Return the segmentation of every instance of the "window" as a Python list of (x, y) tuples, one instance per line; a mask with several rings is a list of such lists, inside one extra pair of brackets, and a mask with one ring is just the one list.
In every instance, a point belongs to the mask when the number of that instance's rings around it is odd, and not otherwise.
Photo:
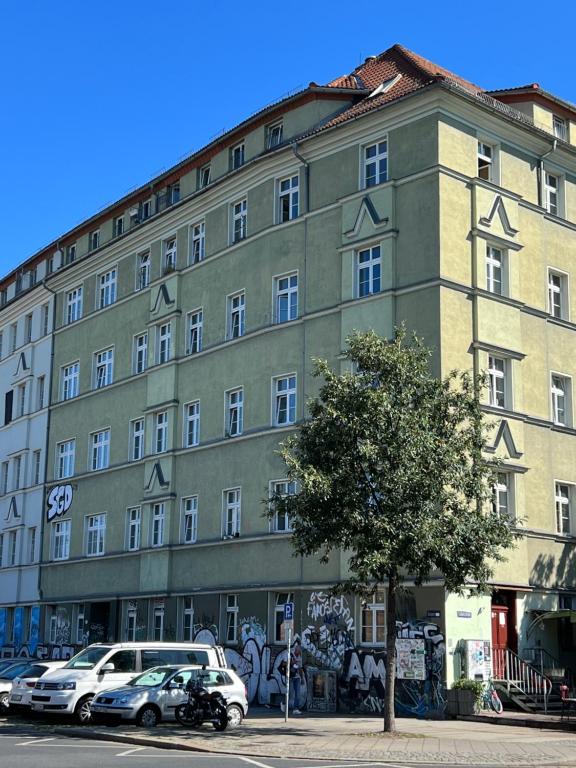
[(0, 473), (0, 494), (5, 495), (8, 490), (8, 481), (9, 461), (4, 461), (6, 462), (2, 462)]
[(193, 597), (185, 597), (183, 600), (183, 641), (190, 642), (194, 640), (194, 618)]
[(127, 549), (130, 551), (134, 551), (140, 549), (141, 533), (141, 507), (135, 507), (127, 510)]
[(85, 618), (84, 605), (80, 603), (77, 608), (76, 619), (76, 629), (75, 633), (76, 643), (80, 644), (84, 644), (84, 626)]
[(62, 400), (68, 400), (77, 396), (79, 392), (79, 362), (77, 361), (62, 368)]
[(145, 332), (134, 337), (133, 352), (133, 371), (136, 375), (143, 372), (147, 369), (147, 351), (148, 333)]
[(141, 214), (142, 220), (146, 220), (148, 218), (152, 216), (153, 206), (152, 201), (153, 200), (149, 199), (141, 203)]
[(568, 280), (567, 275), (553, 270), (548, 270), (548, 311), (553, 317), (561, 319), (568, 319)]
[(10, 531), (8, 534), (8, 567), (15, 566), (17, 561), (17, 531)]
[(96, 353), (94, 357), (94, 363), (95, 367), (94, 372), (94, 387), (97, 389), (107, 386), (113, 383), (113, 349), (107, 349)]
[(49, 631), (48, 635), (50, 643), (56, 643), (57, 631), (57, 617), (55, 613), (50, 616)]
[(28, 563), (34, 563), (36, 560), (36, 551), (37, 529), (36, 527), (29, 527), (28, 530), (28, 543), (27, 547)]
[(187, 314), (187, 337), (186, 354), (194, 354), (200, 352), (202, 348), (203, 311), (202, 307)]
[(240, 531), (241, 505), (241, 488), (237, 488), (224, 491), (223, 537), (234, 537), (239, 535)]
[(171, 356), (171, 323), (169, 322), (158, 326), (157, 332), (157, 360), (159, 364), (163, 364), (169, 360)]
[(75, 456), (75, 439), (71, 439), (57, 444), (57, 458), (56, 475), (57, 479), (62, 479), (72, 477), (74, 474)]
[(486, 244), (486, 282), (487, 290), (494, 294), (501, 295), (505, 295), (504, 284), (504, 255), (502, 250)]
[(30, 343), (32, 339), (32, 326), (33, 316), (31, 313), (25, 316), (25, 343)]
[(164, 543), (165, 511), (165, 504), (163, 503), (157, 503), (153, 505), (151, 536), (151, 547), (161, 547)]
[[(296, 490), (295, 486), (295, 482), (286, 480), (282, 480), (271, 483), (271, 497), (283, 497), (295, 494)], [(273, 532), (281, 533), (290, 531), (292, 530), (289, 518), (287, 514), (283, 512), (276, 511), (271, 521), (271, 528)]]
[(556, 482), (555, 487), (556, 528), (558, 533), (567, 534), (571, 533), (571, 503), (572, 487), (564, 483)]
[(498, 516), (507, 517), (513, 517), (512, 494), (512, 478), (510, 474), (505, 472), (497, 472), (496, 480), (492, 488), (492, 512)]
[(193, 496), (182, 500), (182, 541), (185, 543), (195, 543), (197, 539), (198, 513), (198, 496)]
[(91, 439), (91, 451), (90, 470), (95, 471), (104, 469), (109, 466), (110, 434), (110, 430), (106, 429), (92, 434)]
[(141, 290), (147, 287), (150, 281), (150, 253), (147, 251), (137, 255), (137, 290)]
[(545, 170), (544, 175), (544, 207), (550, 214), (559, 215), (559, 200), (558, 196), (559, 190), (559, 178)]
[(297, 318), (298, 314), (298, 278), (297, 274), (292, 274), (275, 278), (274, 319), (276, 323), (283, 323)]
[(44, 336), (48, 334), (49, 324), (49, 305), (46, 304), (41, 306), (41, 323), (42, 335)]
[(69, 558), (71, 521), (67, 519), (56, 521), (52, 523), (51, 550), (53, 560), (64, 560)]
[(566, 142), (568, 139), (567, 125), (565, 120), (555, 115), (553, 117), (553, 132), (556, 137)]
[(130, 422), (130, 459), (134, 461), (142, 459), (144, 456), (144, 419), (142, 418)]
[(155, 414), (154, 421), (154, 453), (162, 453), (167, 451), (168, 435), (168, 414), (166, 410)]
[(205, 222), (200, 222), (193, 225), (190, 229), (191, 244), (190, 255), (190, 263), (195, 264), (203, 260), (205, 253)]
[(238, 338), (244, 335), (245, 329), (245, 293), (242, 292), (228, 297), (228, 312), (227, 335), (228, 339)]
[(489, 395), (489, 404), (495, 407), (502, 408), (506, 408), (506, 376), (507, 360), (489, 354), (488, 363)]
[(281, 144), (283, 136), (283, 125), (282, 121), (277, 123), (273, 124), (266, 127), (266, 148), (271, 149)]
[(33, 453), (32, 462), (32, 478), (31, 476), (32, 485), (37, 485), (40, 483), (41, 475), (41, 451), (36, 449)]
[(278, 377), (274, 381), (274, 411), (273, 422), (274, 426), (281, 426), (295, 423), (296, 417), (296, 375)]
[(285, 639), (283, 631), (284, 615), (284, 607), (286, 603), (294, 602), (294, 593), (276, 593), (275, 600), (274, 623), (275, 630), (274, 633), (274, 642), (278, 643), (285, 642)]
[(365, 147), (363, 153), (363, 163), (364, 187), (369, 187), (377, 185), (387, 180), (387, 165), (388, 161), (387, 140), (383, 140)]
[(299, 214), (299, 176), (295, 175), (285, 179), (281, 179), (278, 183), (278, 221), (281, 223), (297, 218)]
[(199, 172), (198, 183), (200, 189), (207, 187), (211, 181), (211, 167), (209, 163), (200, 168)]
[(239, 609), (238, 602), (238, 595), (234, 594), (228, 594), (226, 597), (226, 643), (234, 643), (237, 641), (238, 633), (238, 613)]
[(244, 164), (245, 160), (245, 146), (243, 142), (242, 142), (232, 148), (231, 153), (231, 165), (233, 170), (240, 168)]
[(380, 246), (372, 246), (372, 247), (358, 251), (356, 256), (357, 290), (358, 297), (362, 297), (379, 292), (381, 289), (381, 250)]
[(385, 594), (383, 589), (378, 588), (373, 595), (371, 602), (362, 604), (362, 613), (361, 642), (365, 644), (378, 645), (385, 645)]
[(88, 516), (86, 522), (86, 556), (98, 556), (104, 554), (105, 548), (106, 516), (104, 513), (95, 515)]
[(571, 426), (572, 422), (571, 407), (571, 379), (567, 377), (557, 374), (551, 374), (551, 381), (552, 418), (555, 424), (566, 426)]
[(172, 237), (164, 241), (163, 248), (164, 246), (164, 272), (168, 272), (172, 271), (176, 268), (177, 254), (177, 241), (176, 237)]
[(90, 251), (94, 250), (98, 248), (100, 244), (100, 230), (95, 230), (89, 233), (89, 249)]
[(487, 181), (493, 181), (493, 147), (483, 142), (478, 141), (477, 150), (477, 173), (478, 177)]
[(37, 380), (37, 409), (39, 410), (43, 408), (45, 403), (45, 376), (39, 376)]
[(17, 417), (21, 417), (25, 414), (26, 408), (26, 401), (27, 387), (25, 382), (17, 387)]
[(10, 327), (10, 352), (13, 353), (15, 352), (17, 345), (17, 323), (13, 323)]
[(184, 417), (185, 421), (184, 430), (184, 447), (192, 447), (198, 445), (200, 441), (200, 404), (199, 399), (184, 406)]
[(153, 630), (154, 640), (161, 642), (163, 641), (164, 629), (164, 606), (154, 607), (153, 621), (154, 623)]
[(76, 257), (76, 243), (72, 243), (66, 247), (65, 256), (65, 264), (69, 264), (75, 261)]
[(19, 490), (21, 486), (22, 457), (23, 456), (15, 456), (13, 462), (14, 460), (13, 473), (13, 490)]
[(226, 400), (226, 417), (225, 432), (226, 436), (231, 437), (241, 435), (243, 430), (243, 388), (227, 391), (225, 396)]
[(117, 271), (115, 268), (101, 275), (99, 279), (99, 307), (103, 308), (112, 304), (116, 301)]
[(125, 217), (121, 216), (114, 219), (113, 228), (114, 236), (117, 237), (123, 234), (124, 230), (124, 218)]
[(247, 200), (243, 199), (233, 204), (232, 208), (233, 214), (233, 223), (232, 242), (235, 243), (245, 239), (247, 235)]
[(127, 621), (126, 640), (133, 643), (136, 639), (137, 617), (137, 609), (130, 607), (127, 612)]

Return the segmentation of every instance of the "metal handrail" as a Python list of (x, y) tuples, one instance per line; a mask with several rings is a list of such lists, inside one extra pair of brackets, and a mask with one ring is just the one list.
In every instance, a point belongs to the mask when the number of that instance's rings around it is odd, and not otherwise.
[(493, 679), (505, 684), (509, 693), (513, 687), (536, 701), (535, 697), (543, 697), (545, 714), (547, 712), (548, 702), (548, 697), (552, 688), (552, 681), (508, 648), (494, 648), (493, 653)]
[(562, 671), (562, 676), (569, 685), (570, 690), (576, 689), (576, 677), (573, 671), (563, 663), (555, 656), (547, 650), (539, 647), (523, 648), (524, 660), (544, 674), (544, 670), (556, 669)]

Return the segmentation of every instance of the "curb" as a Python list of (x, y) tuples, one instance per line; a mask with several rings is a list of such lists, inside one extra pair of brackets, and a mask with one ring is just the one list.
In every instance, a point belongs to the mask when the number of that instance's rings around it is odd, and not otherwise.
[(485, 723), (499, 725), (512, 726), (550, 730), (576, 732), (576, 721), (565, 720), (561, 721), (536, 720), (529, 718), (517, 718), (503, 717), (496, 715), (482, 716), (484, 715), (458, 715), (455, 719), (459, 721), (463, 721)]

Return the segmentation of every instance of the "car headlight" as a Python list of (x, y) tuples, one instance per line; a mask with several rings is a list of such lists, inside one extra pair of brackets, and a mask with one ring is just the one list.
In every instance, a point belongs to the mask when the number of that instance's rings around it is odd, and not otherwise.
[(76, 688), (76, 683), (74, 682), (63, 682), (58, 684), (58, 690), (75, 690)]
[(129, 701), (131, 697), (130, 697), (126, 695), (116, 700), (120, 704), (127, 704)]

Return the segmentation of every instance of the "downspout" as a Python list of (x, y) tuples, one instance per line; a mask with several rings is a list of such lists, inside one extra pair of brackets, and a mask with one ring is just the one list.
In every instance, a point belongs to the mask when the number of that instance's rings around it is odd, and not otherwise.
[(538, 205), (543, 208), (543, 195), (544, 159), (554, 152), (556, 151), (558, 142), (556, 138), (553, 141), (552, 148), (541, 156), (538, 160), (537, 172), (538, 190)]
[(291, 144), (291, 148), (296, 158), (303, 164), (305, 171), (305, 213), (308, 214), (309, 212), (309, 179), (310, 173), (309, 168), (309, 164), (304, 158), (298, 151), (298, 146), (296, 141)]

